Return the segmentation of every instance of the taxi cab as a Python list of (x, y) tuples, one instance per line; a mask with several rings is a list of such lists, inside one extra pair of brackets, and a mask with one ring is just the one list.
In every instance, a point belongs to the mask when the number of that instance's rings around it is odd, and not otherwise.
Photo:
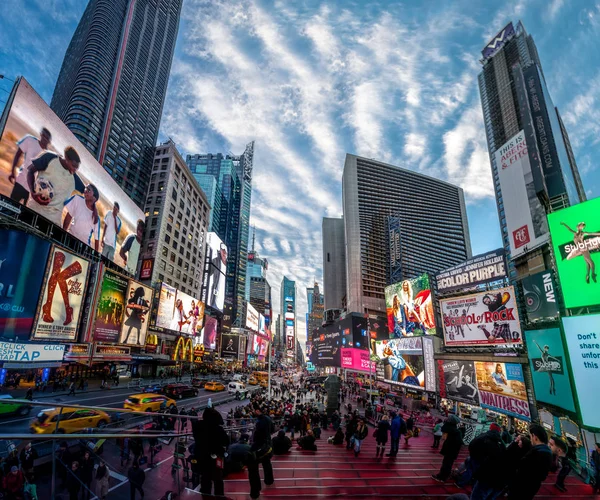
[(248, 380), (248, 384), (251, 385), (258, 385), (259, 382), (258, 381), (254, 376), (251, 376)]
[(70, 433), (77, 433), (90, 428), (97, 428), (101, 429), (109, 423), (110, 417), (106, 412), (98, 410), (85, 408), (80, 408), (64, 407), (61, 414), (61, 408), (52, 408), (41, 410), (32, 422), (30, 426), (30, 431), (35, 434)]
[(158, 411), (162, 409), (170, 409), (176, 406), (176, 401), (164, 395), (158, 394), (150, 394), (144, 393), (129, 396), (124, 402), (123, 407), (130, 410), (148, 412)]
[(209, 381), (211, 382), (207, 382), (204, 388), (207, 391), (218, 392), (223, 391), (225, 390), (225, 386), (221, 383), (216, 381)]
[(261, 380), (260, 379), (259, 386), (263, 388), (268, 388), (268, 380), (263, 380), (265, 379)]

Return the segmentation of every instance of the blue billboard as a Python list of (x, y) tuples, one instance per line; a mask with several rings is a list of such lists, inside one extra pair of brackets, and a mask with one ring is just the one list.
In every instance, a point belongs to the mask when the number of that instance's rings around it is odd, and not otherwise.
[(0, 234), (0, 340), (18, 342), (29, 340), (33, 324), (50, 248), (50, 243), (34, 236), (20, 231), (1, 229)]

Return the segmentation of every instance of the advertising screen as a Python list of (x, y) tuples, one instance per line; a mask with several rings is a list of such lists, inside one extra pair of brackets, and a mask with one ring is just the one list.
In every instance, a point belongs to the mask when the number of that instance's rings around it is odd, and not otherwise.
[(206, 300), (208, 305), (216, 310), (223, 311), (225, 294), (225, 286), (227, 262), (227, 247), (214, 231), (207, 234), (207, 253), (206, 258), (208, 265), (205, 270), (204, 283), (206, 290)]
[(204, 314), (204, 303), (173, 287), (163, 282), (161, 286), (156, 322), (156, 326), (170, 330), (181, 334), (196, 335), (201, 331)]
[(437, 288), (439, 293), (451, 292), (503, 279), (507, 276), (506, 268), (505, 253), (503, 247), (495, 250), (476, 256), (460, 264), (445, 270), (436, 275)]
[(240, 346), (240, 336), (232, 334), (222, 334), (221, 349), (221, 357), (226, 358), (231, 358), (238, 359), (239, 350)]
[(100, 294), (98, 298), (93, 337), (95, 342), (105, 342), (116, 343), (121, 331), (126, 301), (128, 284), (129, 280), (107, 269), (106, 269), (101, 283)]
[(522, 284), (528, 322), (533, 323), (539, 321), (548, 321), (558, 318), (559, 314), (559, 310), (552, 270), (548, 270), (523, 278)]
[(20, 231), (1, 229), (0, 235), (0, 341), (6, 341), (21, 342), (29, 340), (33, 325), (38, 301), (44, 277), (50, 247), (50, 243), (39, 238)]
[(44, 280), (42, 296), (42, 302), (39, 308), (33, 333), (33, 340), (44, 340), (49, 339), (65, 341), (76, 341), (77, 333), (87, 283), (89, 262), (82, 258), (78, 257), (59, 247), (54, 246), (51, 251)]
[(521, 364), (489, 362), (475, 362), (476, 375), (479, 392), (481, 407), (526, 420), (531, 420), (531, 418), (522, 368)]
[(353, 348), (341, 348), (341, 367), (347, 369), (376, 374), (376, 364), (370, 360), (370, 355), (368, 350), (357, 349)]
[(600, 314), (564, 317), (563, 322), (564, 329), (570, 363), (583, 423), (588, 427), (600, 428), (600, 401), (598, 397), (598, 382), (600, 378)]
[(260, 331), (259, 330), (259, 314), (253, 306), (249, 303), (247, 303), (246, 318), (246, 328), (256, 332)]
[(478, 346), (503, 344), (508, 345), (522, 344), (522, 337), (517, 307), (515, 297), (514, 287), (508, 287), (455, 298), (440, 300), (440, 307), (442, 315), (445, 344), (449, 346)]
[(575, 413), (575, 409), (568, 370), (566, 364), (566, 358), (562, 343), (560, 329), (556, 328), (525, 331), (525, 340), (527, 347), (536, 398), (537, 401), (551, 404)]
[(133, 280), (130, 280), (128, 285), (126, 298), (127, 298), (123, 323), (118, 343), (132, 345), (145, 345), (148, 326), (148, 320), (150, 308), (152, 303), (153, 293), (152, 289)]
[(436, 335), (435, 317), (429, 276), (424, 274), (416, 278), (399, 282), (385, 288), (386, 306), (390, 338), (398, 338), (425, 334)]
[[(133, 275), (136, 270), (145, 215), (122, 190), (107, 172), (51, 110), (25, 79), (20, 78), (12, 106), (5, 109), (6, 123), (0, 139), (0, 194), (26, 206), (104, 254), (119, 266), (126, 267)], [(81, 161), (77, 171), (72, 173), (58, 156), (68, 157), (65, 148), (74, 148)], [(50, 142), (40, 144), (41, 135), (48, 137), (49, 132)], [(17, 155), (16, 168), (12, 168)], [(115, 202), (119, 208), (115, 212)]]
[(286, 358), (294, 358), (295, 354), (295, 336), (294, 327), (286, 326)]
[(382, 361), (384, 373), (384, 381), (389, 383), (412, 387), (416, 387), (425, 388), (425, 369), (423, 356), (422, 339), (418, 337), (404, 338), (385, 340), (376, 342), (376, 355)]
[(202, 340), (205, 350), (215, 350), (216, 346), (217, 328), (218, 322), (216, 318), (206, 315), (205, 314), (204, 321), (204, 326), (202, 330)]
[(433, 339), (429, 337), (422, 338), (424, 367), (425, 369), (425, 390), (429, 392), (437, 392), (436, 381), (436, 377), (434, 353)]
[(600, 304), (600, 283), (598, 283), (596, 265), (600, 266), (600, 197), (547, 215), (548, 219), (559, 277), (566, 308), (582, 307)]
[(443, 375), (444, 387), (445, 385), (446, 398), (475, 406), (480, 406), (479, 391), (477, 385), (475, 366), (474, 361), (467, 361), (443, 360), (440, 365)]

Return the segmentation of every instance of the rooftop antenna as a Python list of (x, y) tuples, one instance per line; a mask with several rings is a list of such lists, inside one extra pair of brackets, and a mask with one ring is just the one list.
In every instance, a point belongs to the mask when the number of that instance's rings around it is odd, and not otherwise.
[(253, 229), (252, 247), (252, 250), (250, 251), (254, 252), (255, 250), (255, 245), (256, 229), (254, 224)]

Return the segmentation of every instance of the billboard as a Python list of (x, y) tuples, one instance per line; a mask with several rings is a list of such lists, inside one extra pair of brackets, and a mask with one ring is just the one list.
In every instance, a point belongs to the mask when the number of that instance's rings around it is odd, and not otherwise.
[(203, 286), (206, 294), (205, 298), (207, 305), (219, 311), (223, 311), (224, 306), (226, 273), (228, 249), (216, 233), (210, 231), (207, 235), (206, 260), (205, 272), (203, 282)]
[(590, 427), (600, 428), (600, 401), (598, 397), (598, 380), (600, 380), (600, 325), (600, 314), (564, 317), (563, 324), (570, 363), (583, 424)]
[(140, 268), (140, 279), (144, 280), (151, 279), (154, 265), (154, 258), (151, 258), (147, 259), (143, 259)]
[(507, 276), (505, 254), (503, 247), (495, 250), (478, 255), (462, 263), (445, 270), (436, 275), (437, 288), (439, 293), (445, 293), (463, 289), (503, 279)]
[(1, 229), (0, 234), (0, 341), (22, 342), (29, 340), (33, 325), (40, 292), (44, 278), (46, 263), (50, 249), (50, 243), (34, 236), (20, 231)]
[(484, 48), (482, 51), (482, 55), (485, 60), (491, 57), (503, 47), (506, 42), (515, 32), (512, 22), (509, 22)]
[(443, 360), (440, 364), (445, 388), (446, 398), (468, 404), (474, 406), (480, 406), (479, 389), (478, 391), (475, 366), (474, 361), (448, 360)]
[(157, 315), (156, 320), (156, 326), (170, 330), (182, 334), (195, 335), (199, 334), (201, 329), (204, 315), (204, 303), (173, 287), (163, 282), (161, 285)]
[(215, 350), (216, 346), (217, 328), (218, 322), (216, 318), (206, 315), (205, 314), (204, 321), (204, 326), (202, 330), (202, 340), (205, 350)]
[(547, 270), (542, 272), (523, 278), (522, 285), (528, 322), (533, 323), (539, 321), (548, 321), (558, 318), (559, 314), (559, 310), (552, 270)]
[(531, 420), (529, 405), (527, 398), (527, 393), (521, 364), (489, 362), (475, 362), (476, 375), (481, 407), (522, 419)]
[(42, 294), (42, 302), (38, 311), (32, 338), (36, 340), (44, 340), (48, 339), (75, 342), (87, 283), (89, 262), (57, 246), (53, 246), (47, 266)]
[(286, 358), (295, 358), (295, 334), (294, 327), (286, 326), (285, 332), (286, 334)]
[(423, 354), (422, 339), (418, 337), (414, 338), (398, 338), (376, 342), (376, 355), (382, 362), (384, 377), (384, 381), (390, 383), (404, 386), (425, 388), (425, 368)]
[(521, 330), (515, 296), (514, 286), (453, 298), (440, 300), (440, 308), (442, 313), (444, 337), (446, 346), (457, 346), (512, 345), (518, 345), (522, 344)]
[(527, 347), (536, 399), (539, 402), (544, 402), (564, 409), (575, 413), (575, 409), (568, 370), (566, 364), (566, 358), (561, 337), (561, 332), (559, 328), (544, 329), (525, 331), (525, 340)]
[(401, 233), (401, 220), (399, 215), (392, 215), (387, 217), (388, 234), (389, 256), (390, 269), (389, 280), (390, 283), (398, 282), (402, 277), (402, 256)]
[(26, 343), (17, 343), (0, 341), (0, 361), (35, 362), (62, 361), (64, 355), (65, 345), (46, 344)]
[(425, 369), (425, 390), (429, 392), (437, 392), (436, 381), (436, 376), (434, 354), (434, 350), (433, 339), (428, 337), (422, 338), (424, 367)]
[(259, 314), (255, 308), (249, 303), (247, 303), (246, 316), (246, 320), (245, 324), (247, 328), (255, 332), (259, 332)]
[(146, 338), (148, 326), (148, 318), (153, 296), (153, 289), (130, 279), (127, 289), (124, 318), (118, 343), (123, 344), (144, 346), (146, 342)]
[(353, 348), (341, 348), (341, 367), (347, 369), (376, 374), (376, 364), (370, 360), (370, 354), (368, 350), (357, 349)]
[(600, 264), (600, 197), (547, 215), (548, 219), (559, 277), (566, 308), (582, 307), (600, 304), (600, 285), (597, 279), (596, 263)]
[(385, 288), (386, 309), (387, 313), (390, 338), (396, 338), (414, 336), (427, 334), (436, 335), (435, 317), (429, 276), (424, 274), (416, 278), (399, 282)]
[(221, 358), (231, 358), (238, 359), (239, 350), (240, 346), (240, 336), (233, 334), (223, 334), (221, 338)]
[(93, 337), (94, 341), (116, 343), (122, 328), (123, 317), (124, 315), (129, 280), (107, 269), (106, 268), (100, 287), (100, 293), (98, 298)]
[[(143, 231), (144, 213), (121, 189), (108, 173), (95, 159), (33, 89), (25, 79), (21, 77), (16, 84), (16, 92), (11, 106), (5, 108), (2, 118), (7, 118), (0, 139), (0, 194), (24, 205), (75, 236), (133, 274), (136, 270)], [(81, 161), (78, 168), (64, 158), (73, 157), (73, 152), (66, 154), (66, 148), (73, 148)], [(46, 142), (48, 136), (50, 132), (50, 142)]]

